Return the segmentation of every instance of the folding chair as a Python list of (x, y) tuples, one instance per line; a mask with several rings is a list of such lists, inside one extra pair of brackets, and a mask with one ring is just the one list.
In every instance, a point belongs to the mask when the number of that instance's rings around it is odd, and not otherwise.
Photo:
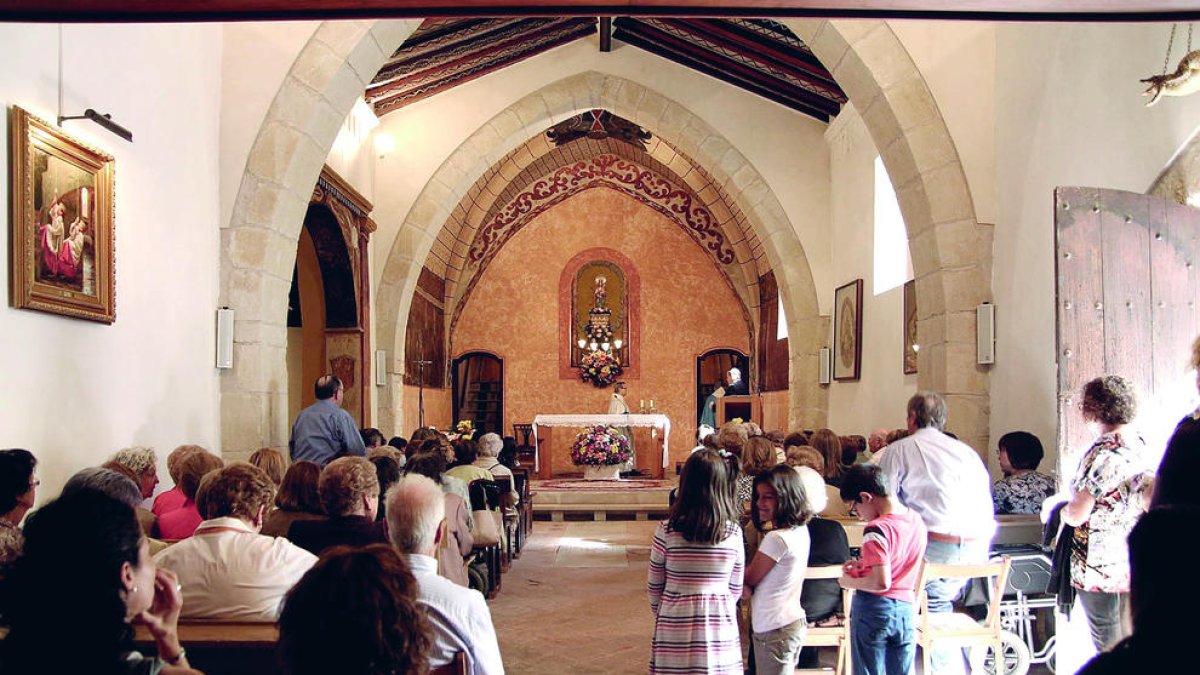
[[(924, 563), (917, 589), (916, 643), (921, 647), (925, 674), (932, 672), (932, 651), (935, 645), (947, 644), (960, 647), (978, 646), (983, 648), (974, 652), (985, 655), (987, 648), (992, 648), (997, 655), (1003, 655), (1000, 615), (1001, 604), (1011, 566), (1011, 560), (1005, 556), (1002, 561), (971, 565), (957, 564)], [(977, 578), (989, 580), (995, 579), (995, 583), (990, 585), (990, 599), (986, 619), (981, 623), (963, 613), (931, 613), (928, 608), (928, 599), (925, 589), (927, 581), (940, 578), (967, 580)]]

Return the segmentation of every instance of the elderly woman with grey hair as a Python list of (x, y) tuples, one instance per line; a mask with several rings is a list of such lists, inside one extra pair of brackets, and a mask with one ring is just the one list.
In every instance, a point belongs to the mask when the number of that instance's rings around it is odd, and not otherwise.
[[(142, 501), (142, 492), (136, 481), (125, 473), (102, 467), (88, 467), (80, 470), (70, 477), (64, 486), (61, 495), (65, 496), (81, 491), (88, 490), (102, 493), (124, 504), (137, 511)], [(160, 539), (147, 536), (150, 554), (154, 555), (167, 548), (168, 544)]]
[(520, 499), (515, 489), (515, 481), (511, 470), (500, 463), (498, 459), (499, 452), (503, 447), (503, 441), (497, 433), (487, 433), (480, 437), (478, 444), (478, 452), (474, 465), (488, 471), (496, 478), (508, 478), (511, 487), (508, 499), (509, 506), (505, 508), (505, 516), (515, 516), (515, 506)]

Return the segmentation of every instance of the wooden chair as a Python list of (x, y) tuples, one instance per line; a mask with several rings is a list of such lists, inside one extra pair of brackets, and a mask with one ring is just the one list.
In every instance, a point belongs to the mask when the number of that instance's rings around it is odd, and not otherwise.
[(433, 668), (429, 670), (429, 675), (468, 675), (469, 673), (467, 656), (464, 652), (457, 652), (452, 661), (444, 665)]
[(532, 424), (513, 424), (514, 438), (521, 438), (519, 445), (524, 446), (530, 445), (530, 439), (532, 435)]
[[(502, 543), (502, 557), (503, 569), (506, 571), (515, 557), (513, 548), (514, 532), (517, 526), (517, 521), (511, 520), (507, 517), (503, 517), (501, 521)], [(514, 479), (507, 476), (499, 476), (494, 479), (499, 489), (499, 493), (502, 497), (503, 502), (503, 496), (508, 495), (515, 491), (514, 484)], [(501, 514), (505, 510), (501, 508)]]
[[(804, 647), (837, 647), (837, 659), (833, 675), (848, 675), (851, 671), (850, 626), (850, 614), (853, 591), (849, 589), (843, 589), (843, 603), (844, 621), (839, 626), (820, 627), (812, 624), (808, 626), (804, 642)], [(805, 580), (826, 579), (838, 579), (842, 574), (842, 567), (837, 565), (808, 567), (805, 576)]]
[[(1000, 561), (974, 565), (926, 563), (922, 570), (917, 588), (916, 642), (921, 648), (925, 673), (932, 673), (932, 651), (935, 645), (948, 644), (952, 646), (967, 647), (978, 646), (983, 648), (977, 653), (983, 653), (987, 647), (993, 649), (998, 658), (1003, 658), (1003, 648), (1001, 635), (1000, 608), (1012, 561), (1006, 557)], [(941, 578), (965, 580), (980, 578), (990, 581), (995, 578), (995, 585), (989, 585), (990, 599), (986, 619), (981, 623), (963, 613), (931, 613), (928, 608), (928, 598), (924, 588), (928, 581)]]

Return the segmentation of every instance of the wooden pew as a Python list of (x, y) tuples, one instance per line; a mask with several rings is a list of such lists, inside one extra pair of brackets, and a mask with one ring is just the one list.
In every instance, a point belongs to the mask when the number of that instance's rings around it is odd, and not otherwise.
[[(278, 638), (278, 627), (272, 623), (205, 621), (181, 621), (178, 626), (180, 642), (187, 652), (188, 660), (193, 668), (212, 674), (231, 675), (274, 674), (283, 672), (277, 660), (276, 649)], [(135, 626), (135, 644), (139, 651), (149, 656), (157, 655), (157, 651), (153, 638), (144, 626)]]

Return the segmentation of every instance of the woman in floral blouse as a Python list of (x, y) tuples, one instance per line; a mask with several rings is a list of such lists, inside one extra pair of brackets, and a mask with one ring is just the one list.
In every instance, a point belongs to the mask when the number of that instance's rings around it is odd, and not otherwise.
[(1126, 540), (1131, 530), (1147, 507), (1149, 480), (1145, 473), (1144, 444), (1140, 437), (1125, 428), (1136, 415), (1137, 401), (1133, 384), (1120, 376), (1109, 375), (1094, 379), (1085, 385), (1081, 407), (1084, 419), (1100, 434), (1083, 456), (1071, 484), (1072, 497), (1062, 512), (1062, 519), (1075, 527), (1070, 564), (1071, 579), (1087, 617), (1093, 642), (1100, 651), (1125, 638), (1128, 631), (1122, 622), (1129, 591), (1129, 567)]

